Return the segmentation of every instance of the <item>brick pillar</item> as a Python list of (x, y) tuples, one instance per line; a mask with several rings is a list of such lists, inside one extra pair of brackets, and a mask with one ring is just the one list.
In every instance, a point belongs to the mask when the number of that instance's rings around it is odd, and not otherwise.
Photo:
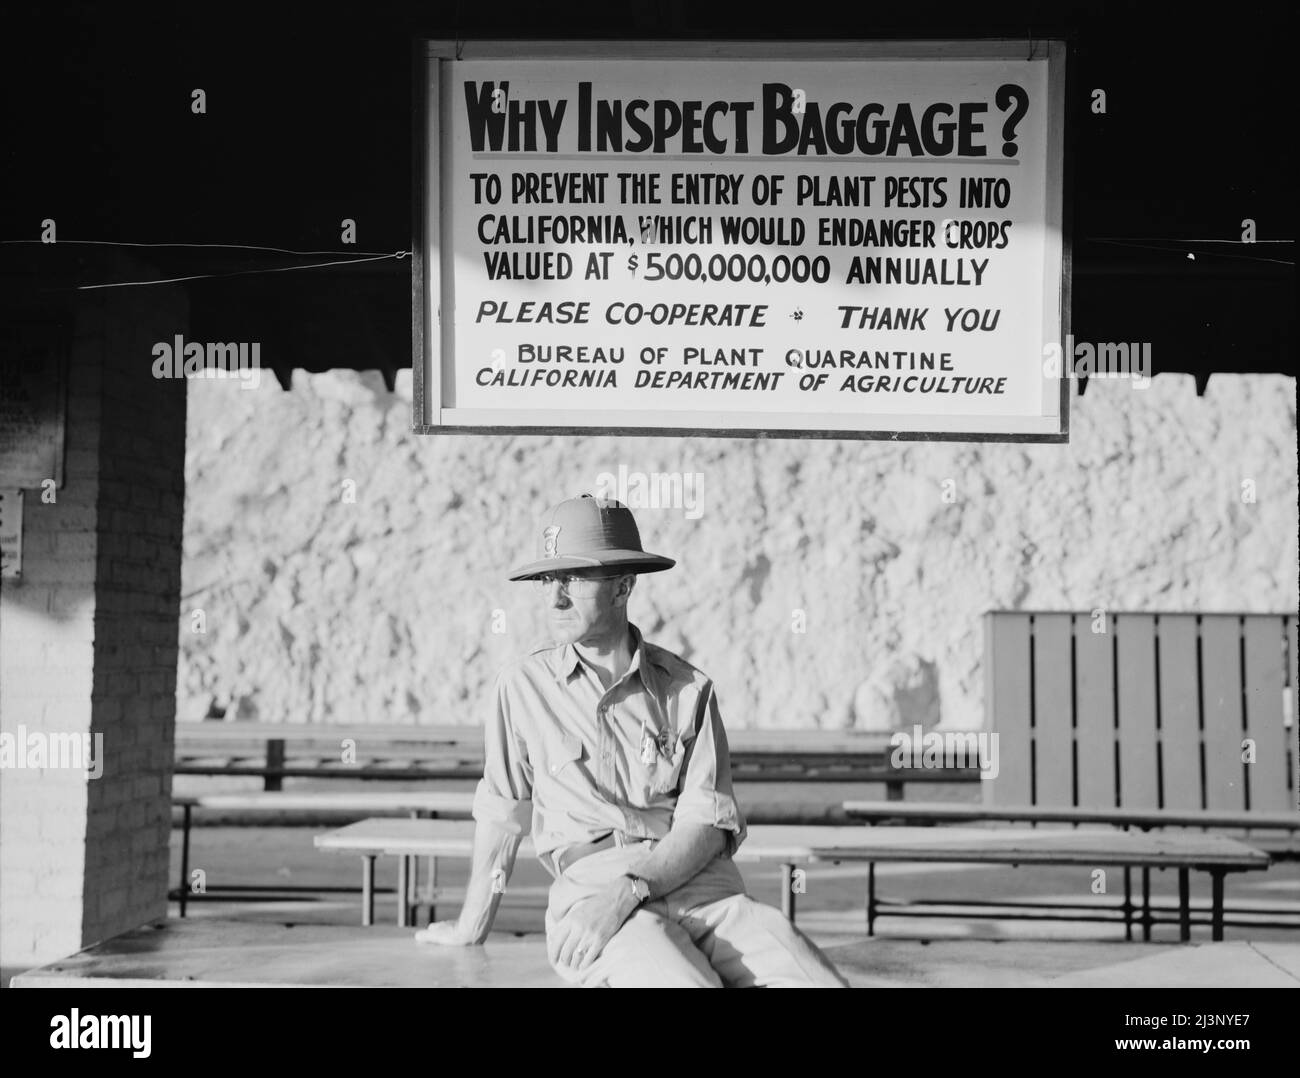
[(154, 379), (152, 346), (187, 330), (188, 310), (184, 294), (170, 285), (79, 293), (75, 306), (68, 384), (64, 486), (53, 504), (43, 504), (38, 490), (25, 492), (23, 576), (0, 587), (0, 730), (16, 736), (21, 725), (29, 736), (90, 735), (90, 745), (103, 744), (93, 772), (64, 767), (6, 768), (0, 775), (0, 963), (8, 967), (37, 965), (166, 914), (178, 636), (185, 441), (185, 381)]

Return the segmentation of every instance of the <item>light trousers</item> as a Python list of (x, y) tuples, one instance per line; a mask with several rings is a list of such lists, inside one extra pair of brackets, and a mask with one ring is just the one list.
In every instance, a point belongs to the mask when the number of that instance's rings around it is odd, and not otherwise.
[[(815, 945), (777, 910), (746, 895), (742, 876), (729, 858), (719, 857), (677, 890), (643, 905), (632, 914), (587, 969), (577, 972), (552, 962), (554, 970), (567, 981), (589, 987), (848, 987), (847, 983)], [(575, 861), (551, 886), (546, 917), (547, 936), (550, 940), (559, 922), (571, 908), (631, 870), (645, 857), (645, 849), (613, 847)]]

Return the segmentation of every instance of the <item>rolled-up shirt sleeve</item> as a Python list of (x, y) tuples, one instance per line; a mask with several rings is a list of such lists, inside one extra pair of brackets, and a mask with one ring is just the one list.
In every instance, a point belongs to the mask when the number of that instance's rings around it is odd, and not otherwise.
[(694, 736), (688, 744), (673, 819), (717, 827), (727, 833), (729, 854), (734, 854), (746, 836), (747, 828), (733, 791), (727, 739), (713, 685), (709, 683), (701, 693), (694, 717)]
[(475, 791), (472, 815), (476, 821), (493, 825), (509, 835), (525, 836), (531, 828), (533, 772), (528, 756), (526, 743), (519, 735), (511, 716), (505, 675), (497, 680), (493, 712), (487, 719), (484, 738), (485, 756), (484, 774)]

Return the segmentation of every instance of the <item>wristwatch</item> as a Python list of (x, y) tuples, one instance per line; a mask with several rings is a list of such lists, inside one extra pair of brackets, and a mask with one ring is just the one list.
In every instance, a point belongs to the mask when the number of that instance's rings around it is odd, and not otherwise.
[(626, 877), (630, 882), (631, 889), (638, 906), (645, 902), (649, 897), (650, 889), (646, 881), (629, 873)]

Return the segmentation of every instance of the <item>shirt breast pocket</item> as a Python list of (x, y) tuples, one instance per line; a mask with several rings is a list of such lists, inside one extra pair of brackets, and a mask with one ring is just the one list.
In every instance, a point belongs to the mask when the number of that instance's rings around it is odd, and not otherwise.
[(546, 747), (546, 770), (551, 778), (560, 779), (565, 777), (566, 769), (581, 761), (583, 753), (583, 744), (580, 738), (567, 732), (548, 740)]
[(656, 752), (655, 764), (649, 769), (648, 780), (648, 792), (652, 799), (675, 793), (680, 783), (686, 751), (686, 745), (681, 739), (675, 738), (670, 743), (670, 750), (666, 752)]

